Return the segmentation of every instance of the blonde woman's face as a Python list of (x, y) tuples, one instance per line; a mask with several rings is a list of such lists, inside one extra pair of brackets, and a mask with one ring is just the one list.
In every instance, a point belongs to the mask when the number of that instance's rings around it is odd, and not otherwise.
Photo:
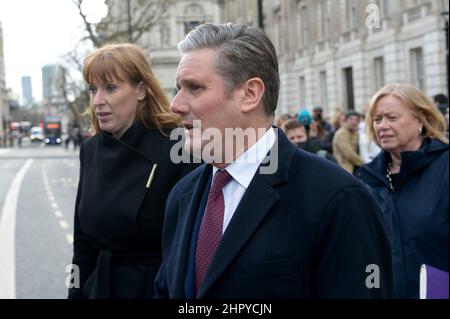
[(422, 123), (416, 118), (405, 104), (398, 98), (392, 95), (387, 95), (380, 99), (375, 106), (373, 116), (373, 126), (376, 138), (381, 148), (391, 153), (395, 153), (398, 157), (401, 151), (411, 151), (419, 149), (422, 141), (421, 133), (419, 132), (423, 127)]
[(111, 82), (103, 83), (95, 81), (89, 87), (91, 104), (101, 130), (110, 133), (116, 138), (120, 138), (127, 129), (132, 126), (136, 117), (138, 102), (145, 97), (145, 92), (141, 85), (135, 86), (128, 82), (124, 82), (117, 79), (113, 78)]

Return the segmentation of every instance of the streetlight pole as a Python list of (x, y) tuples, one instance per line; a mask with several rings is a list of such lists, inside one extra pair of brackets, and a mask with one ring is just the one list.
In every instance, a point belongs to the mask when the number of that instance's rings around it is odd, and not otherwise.
[(447, 73), (447, 96), (449, 96), (449, 70), (448, 72), (449, 66), (449, 17), (448, 19), (449, 12), (447, 11), (443, 12), (442, 11), (441, 15), (444, 20), (445, 25), (444, 26), (445, 35), (446, 47), (446, 63), (447, 69), (446, 67)]
[(128, 23), (128, 40), (131, 44), (132, 40), (132, 32), (131, 15), (131, 7), (130, 0), (127, 0), (127, 5)]
[(263, 0), (257, 0), (258, 12), (258, 26), (262, 29), (264, 29), (264, 24), (263, 7)]

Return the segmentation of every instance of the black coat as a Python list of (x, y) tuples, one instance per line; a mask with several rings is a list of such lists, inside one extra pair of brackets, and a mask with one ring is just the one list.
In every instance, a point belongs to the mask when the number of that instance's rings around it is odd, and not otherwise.
[[(179, 179), (192, 170), (196, 166), (185, 164), (174, 164), (169, 157), (171, 147), (176, 143), (163, 135), (156, 129), (147, 129), (138, 121), (119, 140), (106, 132), (93, 136), (84, 142), (80, 150), (80, 177), (76, 201), (74, 231), (74, 249), (73, 264), (79, 266), (81, 287), (69, 289), (69, 298), (151, 298), (153, 293), (153, 282), (161, 261), (161, 236), (165, 204), (168, 193)], [(145, 187), (155, 163), (157, 167), (150, 188)]]
[(394, 298), (419, 298), (419, 277), (420, 265), (424, 263), (449, 272), (449, 146), (436, 139), (425, 139), (419, 151), (401, 152), (401, 168), (394, 188), (395, 192), (391, 192), (386, 173), (390, 154), (384, 150), (370, 163), (363, 166), (356, 172), (356, 176), (369, 185), (374, 197), (381, 208), (384, 220), (392, 248), (392, 254), (394, 277)]
[[(257, 171), (239, 204), (218, 246), (197, 298), (223, 299), (246, 298), (383, 298), (391, 296), (392, 275), (389, 245), (377, 205), (362, 183), (336, 165), (297, 148), (279, 131), (277, 142), (278, 148), (278, 168), (274, 174), (263, 174)], [(163, 232), (163, 262), (155, 282), (156, 298), (186, 299), (186, 284), (190, 245), (199, 204), (212, 170), (210, 165), (204, 165), (183, 178), (174, 188), (169, 196)], [(373, 263), (379, 267), (379, 289), (365, 285), (372, 272)], [(275, 145), (271, 152), (275, 152)]]

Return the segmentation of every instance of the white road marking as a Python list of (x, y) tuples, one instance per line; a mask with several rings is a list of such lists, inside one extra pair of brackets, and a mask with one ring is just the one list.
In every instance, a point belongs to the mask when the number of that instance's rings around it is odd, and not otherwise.
[(63, 216), (60, 210), (55, 210), (54, 213), (55, 216), (59, 218), (62, 218)]
[(61, 220), (60, 219), (59, 224), (62, 229), (67, 229), (69, 226), (65, 221)]
[(72, 234), (66, 234), (66, 239), (69, 244), (73, 244), (74, 239)]
[(0, 299), (16, 299), (15, 267), (15, 237), (16, 215), (19, 194), (22, 182), (27, 171), (34, 160), (28, 159), (22, 167), (13, 180), (6, 196), (0, 217), (0, 270)]
[(10, 151), (9, 149), (0, 149), (0, 155), (4, 154)]
[(52, 202), (51, 204), (52, 208), (57, 209), (55, 210), (59, 209), (59, 205), (55, 202)]

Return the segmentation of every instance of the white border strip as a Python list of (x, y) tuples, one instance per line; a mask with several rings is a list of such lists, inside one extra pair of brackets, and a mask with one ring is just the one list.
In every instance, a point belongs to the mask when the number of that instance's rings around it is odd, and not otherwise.
[(16, 299), (15, 274), (15, 236), (16, 214), (18, 199), (22, 182), (27, 171), (34, 160), (28, 159), (22, 167), (13, 180), (6, 196), (0, 217), (0, 299)]

